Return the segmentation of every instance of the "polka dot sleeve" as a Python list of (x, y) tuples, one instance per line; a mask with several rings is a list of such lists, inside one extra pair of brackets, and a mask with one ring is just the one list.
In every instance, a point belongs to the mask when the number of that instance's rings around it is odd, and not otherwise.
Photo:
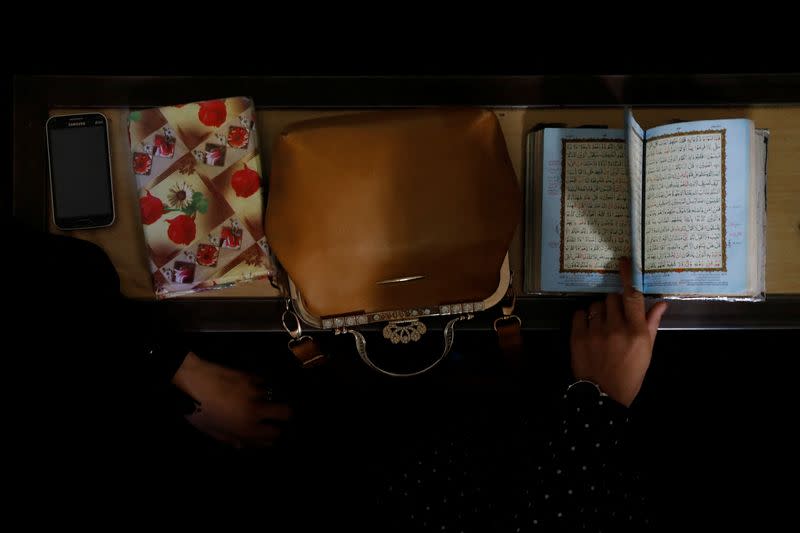
[(637, 474), (628, 467), (626, 440), (630, 421), (628, 410), (611, 399), (600, 395), (596, 387), (587, 383), (571, 387), (558, 401), (559, 416), (551, 423), (538, 425), (523, 421), (516, 424), (490, 417), (481, 423), (454, 423), (414, 451), (412, 460), (404, 462), (397, 472), (387, 475), (375, 492), (382, 524), (392, 523), (397, 531), (510, 531), (642, 531), (648, 528)]
[(580, 383), (567, 391), (562, 397), (560, 423), (543, 434), (544, 439), (534, 439), (531, 445), (538, 460), (526, 479), (520, 479), (520, 495), (517, 499), (517, 508), (530, 508), (532, 512), (512, 514), (511, 531), (535, 530), (537, 525), (548, 531), (645, 531), (649, 525), (644, 511), (644, 496), (639, 485), (639, 476), (631, 466), (630, 456), (626, 452), (630, 422), (629, 410), (605, 395), (601, 396), (597, 388), (589, 383)]

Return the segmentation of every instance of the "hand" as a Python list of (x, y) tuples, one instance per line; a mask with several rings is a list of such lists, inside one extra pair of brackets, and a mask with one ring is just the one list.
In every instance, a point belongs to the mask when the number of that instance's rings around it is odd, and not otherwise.
[(292, 413), (287, 405), (271, 402), (271, 391), (263, 387), (263, 382), (255, 376), (202, 360), (193, 353), (189, 353), (173, 379), (173, 383), (198, 403), (198, 409), (186, 418), (194, 427), (216, 439), (238, 448), (245, 447), (263, 447), (272, 444), (280, 435), (280, 427), (273, 422), (286, 422)]
[(640, 389), (651, 360), (653, 346), (661, 318), (667, 308), (666, 302), (658, 302), (646, 314), (643, 294), (632, 287), (630, 259), (624, 258), (620, 260), (620, 274), (623, 284), (623, 294), (609, 294), (604, 302), (595, 302), (590, 306), (588, 315), (581, 309), (574, 314), (570, 343), (572, 369), (576, 378), (592, 381), (614, 400), (626, 406), (630, 406)]

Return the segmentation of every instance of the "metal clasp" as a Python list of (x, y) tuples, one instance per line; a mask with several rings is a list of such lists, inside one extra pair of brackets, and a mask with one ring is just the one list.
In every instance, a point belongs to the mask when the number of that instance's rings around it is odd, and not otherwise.
[[(512, 316), (515, 308), (516, 300), (516, 293), (513, 288), (513, 287), (510, 283), (509, 286), (501, 304), (501, 308), (503, 316)], [(510, 303), (505, 303), (509, 297), (510, 299)]]
[(522, 322), (520, 318), (516, 315), (504, 315), (494, 320), (493, 326), (495, 331), (498, 332), (498, 323), (509, 320), (516, 320), (522, 327)]
[[(294, 340), (300, 339), (302, 335), (302, 326), (299, 317), (290, 309), (290, 299), (285, 299), (285, 306), (286, 308), (281, 317), (281, 322), (284, 329)], [(295, 323), (295, 328), (290, 328), (287, 324), (287, 318), (290, 317)]]
[[(498, 324), (504, 321), (515, 320), (519, 323), (520, 327), (522, 326), (522, 321), (517, 315), (513, 314), (516, 302), (516, 293), (513, 287), (512, 281), (509, 281), (509, 286), (505, 295), (504, 300), (501, 304), (502, 316), (494, 320), (493, 326), (496, 332), (498, 329)], [(513, 271), (512, 273), (512, 279), (513, 281)], [(510, 302), (506, 301), (510, 298)]]

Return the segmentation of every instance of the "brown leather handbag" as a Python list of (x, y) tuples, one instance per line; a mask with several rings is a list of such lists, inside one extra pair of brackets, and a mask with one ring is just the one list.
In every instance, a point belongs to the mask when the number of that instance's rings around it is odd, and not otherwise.
[[(440, 109), (367, 112), (296, 123), (281, 133), (273, 152), (265, 226), (268, 243), (286, 273), (287, 310), (283, 324), (293, 338), (289, 347), (309, 365), (322, 359), (312, 339), (303, 335), (299, 319), (315, 327), (353, 334), (360, 357), (373, 369), (394, 376), (412, 376), (428, 371), (445, 358), (452, 347), (455, 324), (499, 303), (510, 289), (511, 275), (507, 251), (520, 217), (521, 195), (497, 118), (491, 111), (476, 109)], [(425, 317), (448, 316), (444, 332), (444, 350), (434, 362), (420, 370), (401, 374), (384, 370), (371, 361), (359, 326), (384, 322), (383, 336), (395, 344), (417, 341), (426, 331)], [(519, 320), (508, 310), (504, 318), (518, 324)]]

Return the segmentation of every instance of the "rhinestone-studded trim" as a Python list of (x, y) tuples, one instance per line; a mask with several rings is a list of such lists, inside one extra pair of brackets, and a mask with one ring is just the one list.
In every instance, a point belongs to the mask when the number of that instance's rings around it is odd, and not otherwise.
[(404, 310), (384, 311), (371, 313), (355, 314), (322, 318), (322, 329), (336, 329), (379, 322), (385, 322), (405, 320), (412, 320), (429, 316), (454, 315), (481, 311), (485, 308), (483, 302), (469, 302), (465, 303), (447, 304), (436, 306), (421, 307)]

